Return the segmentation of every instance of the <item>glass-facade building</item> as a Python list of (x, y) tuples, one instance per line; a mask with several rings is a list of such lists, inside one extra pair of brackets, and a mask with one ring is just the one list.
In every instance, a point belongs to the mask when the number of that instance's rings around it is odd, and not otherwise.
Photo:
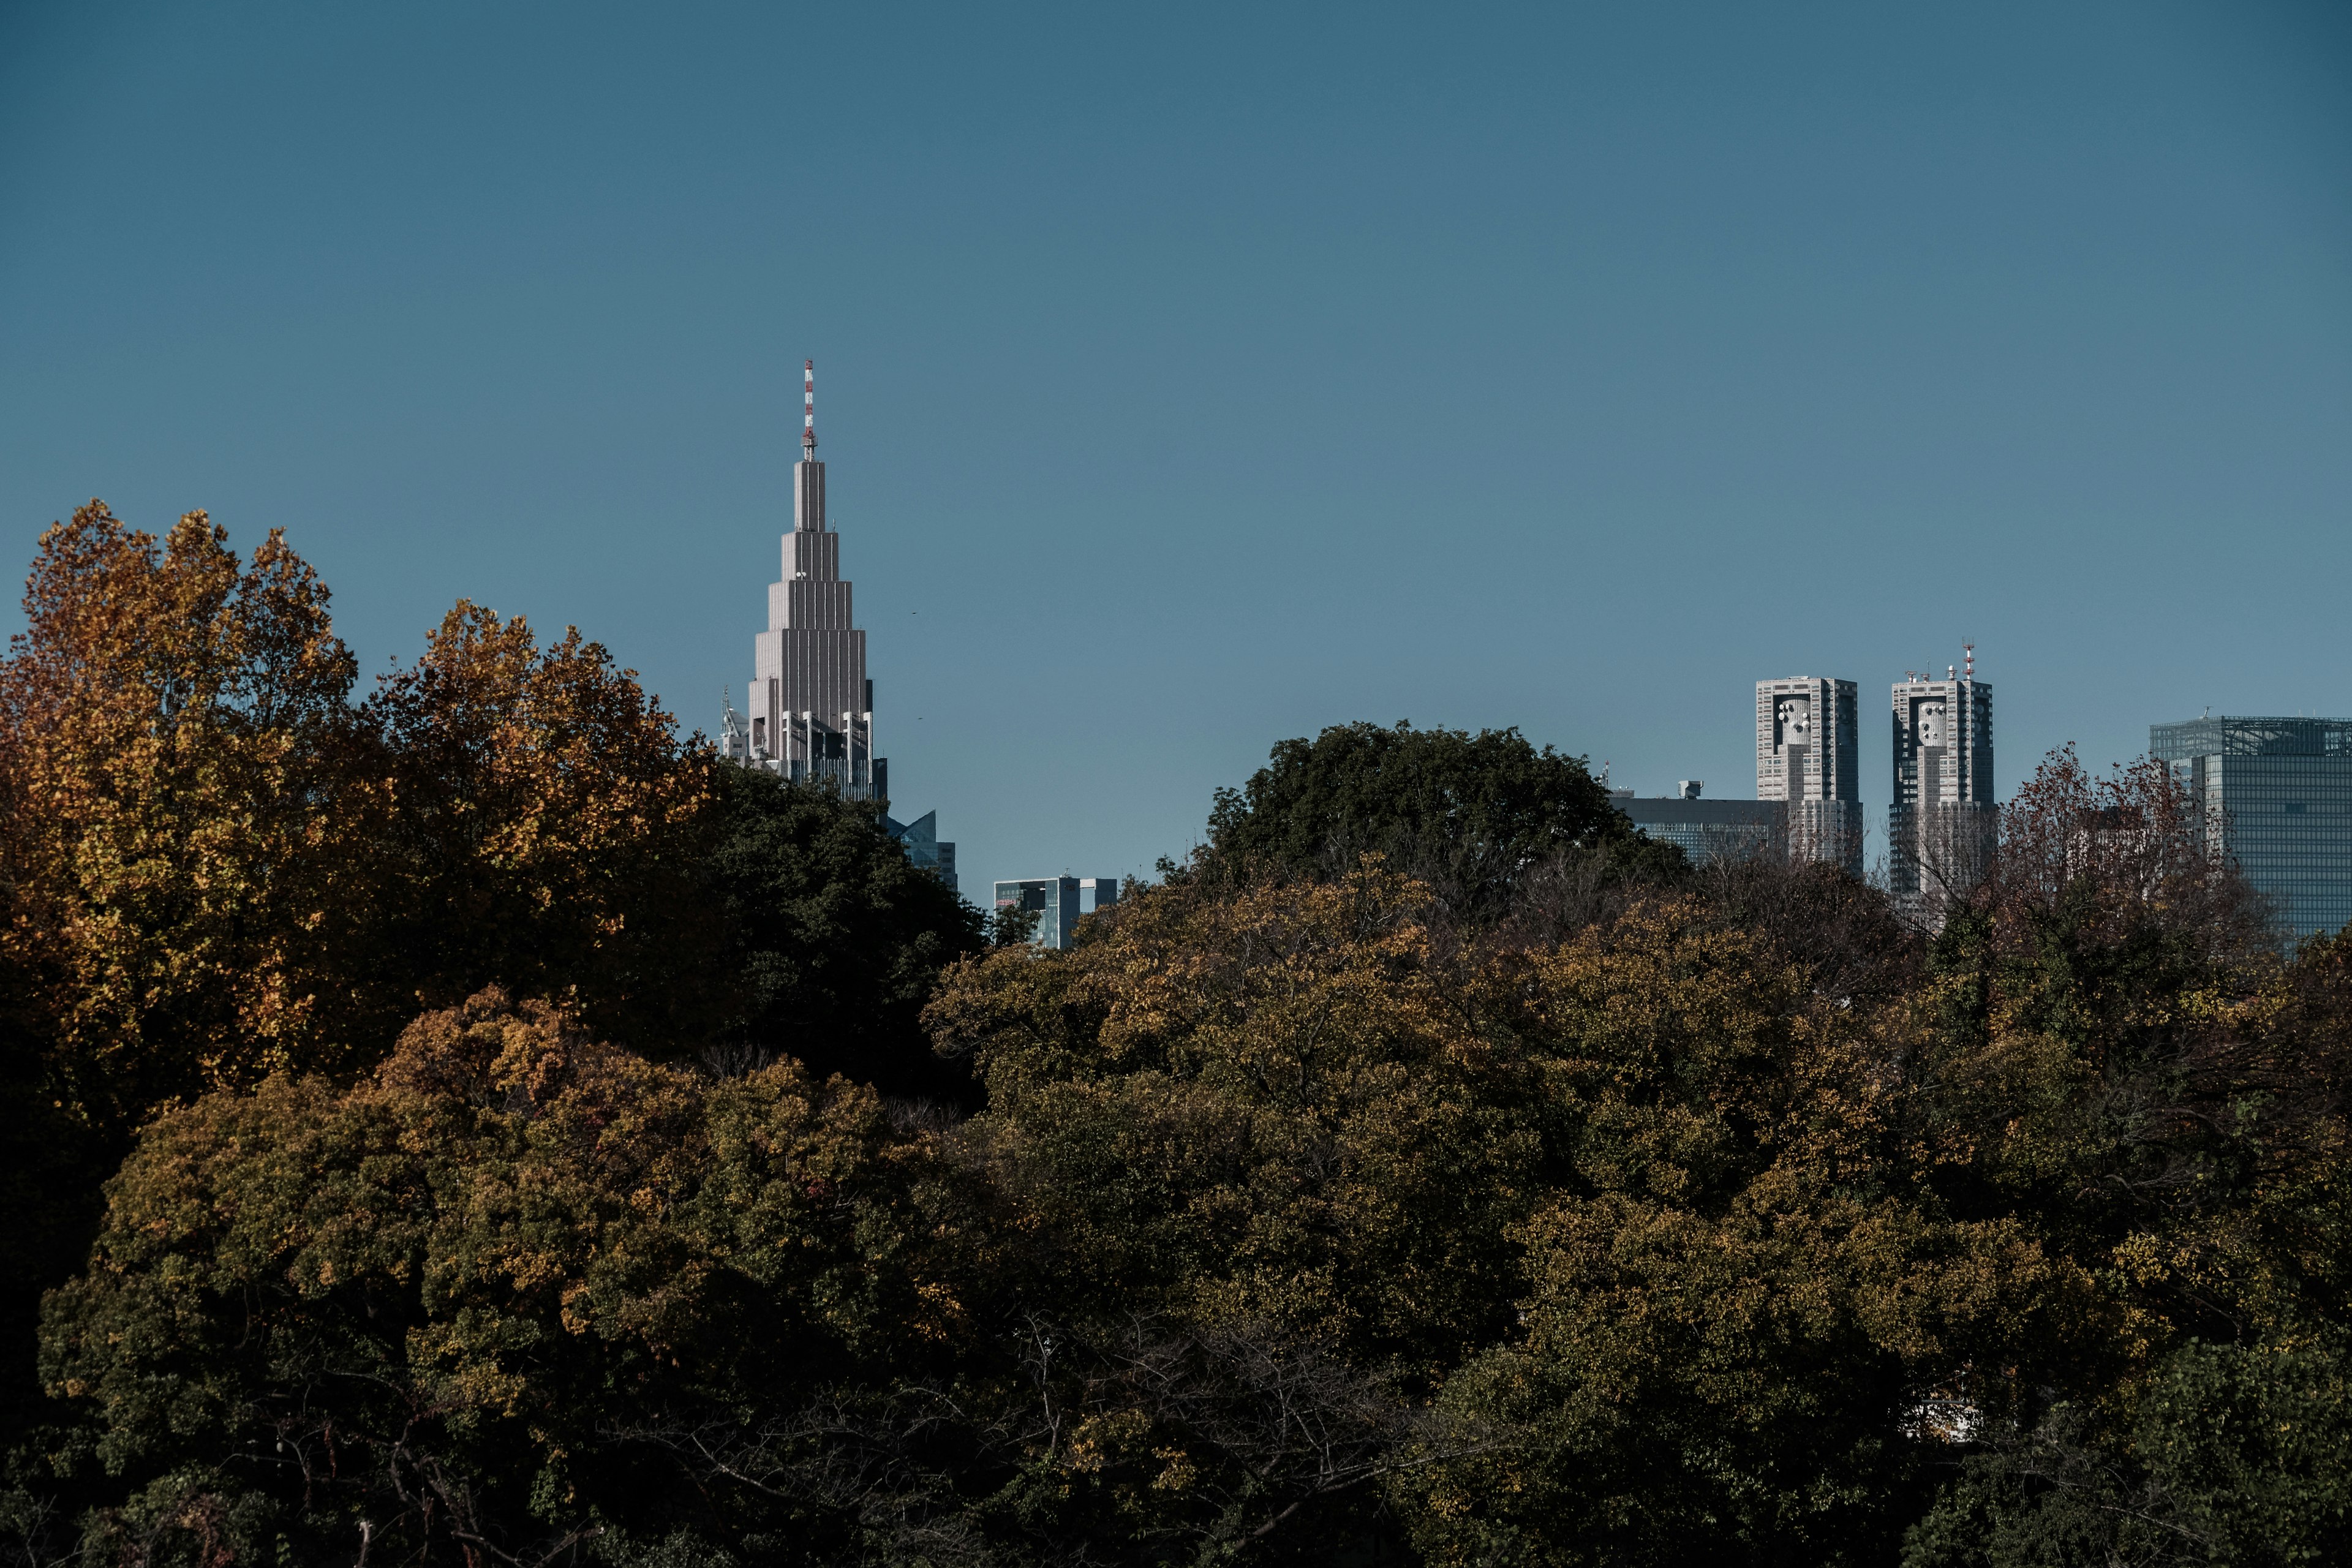
[(995, 882), (995, 904), (998, 909), (1016, 908), (1037, 913), (1038, 922), (1033, 939), (1042, 946), (1064, 951), (1073, 944), (1079, 917), (1118, 902), (1120, 883), (1117, 878), (1084, 879), (1064, 876), (1058, 878), (1012, 880)]
[(936, 811), (928, 813), (909, 823), (900, 823), (886, 815), (883, 820), (887, 832), (902, 846), (912, 865), (933, 873), (951, 890), (958, 889), (955, 843), (937, 838)]
[(1748, 858), (1780, 845), (1784, 838), (1787, 806), (1778, 800), (1701, 799), (1698, 781), (1684, 781), (1679, 795), (1668, 797), (1638, 797), (1631, 790), (1611, 791), (1611, 803), (1650, 839), (1676, 845), (1693, 865)]
[(2282, 923), (2297, 937), (2338, 930), (2352, 920), (2352, 720), (2274, 717), (2211, 717), (2151, 726), (2150, 755), (2168, 763), (2190, 792), (2213, 842), (2233, 858), (2252, 885), (2276, 900)]

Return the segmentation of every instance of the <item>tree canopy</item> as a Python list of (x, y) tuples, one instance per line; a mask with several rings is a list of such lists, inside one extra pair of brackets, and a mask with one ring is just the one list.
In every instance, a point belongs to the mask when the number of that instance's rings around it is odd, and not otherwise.
[(1679, 851), (1646, 840), (1613, 805), (1582, 759), (1532, 746), (1514, 729), (1477, 732), (1416, 729), (1402, 721), (1389, 729), (1363, 722), (1329, 727), (1314, 739), (1285, 740), (1242, 788), (1218, 790), (1208, 825), (1209, 864), (1228, 875), (1345, 876), (1367, 852), (1428, 886), (1450, 913), (1474, 921), (1494, 918), (1527, 876), (1571, 855), (1613, 854), (1652, 877), (1681, 862)]
[(278, 1078), (349, 1079), (372, 1068), (415, 1017), (500, 984), (562, 1006), (599, 1037), (659, 1059), (758, 1045), (902, 1093), (953, 1094), (964, 1080), (930, 1054), (918, 1015), (940, 964), (978, 946), (979, 916), (907, 860), (869, 806), (726, 769), (598, 645), (572, 630), (545, 645), (525, 623), (462, 600), (430, 635), (423, 656), (358, 694), (353, 658), (332, 632), (327, 588), (276, 531), (243, 560), (207, 516), (191, 512), (158, 540), (94, 502), (44, 535), (25, 596), (26, 622), (0, 670), (0, 1218), (15, 1240), (0, 1266), (1, 1441), (39, 1415), (29, 1351), (37, 1294), (77, 1267), (99, 1218), (99, 1187), (150, 1115), (211, 1093), (246, 1094)]
[(961, 1102), (971, 1096), (970, 1076), (933, 1053), (919, 1017), (942, 967), (986, 945), (983, 917), (930, 872), (915, 867), (882, 826), (882, 804), (850, 800), (823, 784), (794, 784), (749, 770), (722, 769), (718, 776), (714, 838), (702, 861), (705, 895), (727, 938), (709, 983), (728, 999), (720, 1029), (727, 1043), (793, 1057), (820, 1074), (842, 1073), (900, 1097)]
[(1634, 836), (1579, 762), (1499, 733), (1346, 727), (1283, 745), (1245, 789), (1219, 795), (1204, 850), (1043, 950), (910, 866), (868, 803), (715, 764), (600, 647), (459, 604), (419, 659), (358, 702), (318, 584), (275, 536), (247, 563), (198, 516), (158, 542), (91, 509), (44, 541), (26, 634), (0, 675), (0, 823), (8, 875), (0, 1064), (15, 1375), (0, 1540), (25, 1564), (601, 1563), (630, 1568), (1372, 1563), (1473, 1568), (1639, 1568), (1695, 1561), (1950, 1568), (2324, 1563), (2351, 1556), (2352, 939), (2284, 943), (2161, 765), (2094, 776), (2062, 752), (2003, 808), (1999, 849), (1932, 931), (1863, 880), (1770, 855), (1692, 867)]

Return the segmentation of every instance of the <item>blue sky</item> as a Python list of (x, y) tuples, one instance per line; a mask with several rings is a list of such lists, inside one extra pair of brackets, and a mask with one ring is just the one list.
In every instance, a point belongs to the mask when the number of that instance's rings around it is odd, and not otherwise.
[(1243, 780), (1276, 740), (1351, 719), (1522, 728), (1651, 795), (1694, 775), (1727, 796), (1752, 794), (1752, 681), (1805, 672), (1862, 683), (1865, 800), (1884, 812), (1886, 686), (1975, 642), (1995, 694), (2001, 790), (2066, 741), (2097, 763), (2136, 755), (2153, 721), (2215, 711), (2352, 712), (2344, 607), (2352, 532), (2352, 9), (2252, 4), (1486, 6), (73, 5), (0, 6), (0, 554), (22, 566), (43, 527), (93, 494), (145, 527), (202, 505), (247, 545), (280, 525), (334, 587), (339, 626), (372, 671), (405, 658), (458, 595), (601, 638), (689, 724), (713, 728), (722, 683), (742, 689), (788, 510), (800, 361), (817, 361), (823, 445), (902, 816), (938, 807), (972, 894), (1001, 875), (1135, 873), (1197, 836), (1215, 786)]

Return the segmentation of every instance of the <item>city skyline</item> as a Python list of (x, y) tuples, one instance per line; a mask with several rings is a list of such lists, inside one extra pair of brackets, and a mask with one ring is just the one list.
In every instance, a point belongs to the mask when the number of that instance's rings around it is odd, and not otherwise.
[[(2000, 684), (2003, 788), (2068, 741), (2094, 768), (2142, 754), (2148, 724), (2201, 712), (2352, 712), (2331, 587), (2352, 571), (2352, 15), (2299, 5), (1609, 9), (1102, 12), (793, 11), (718, 4), (683, 18), (619, 7), (324, 9), (17, 5), (0, 17), (0, 541), (22, 570), (42, 530), (95, 494), (151, 531), (202, 506), (247, 551), (278, 526), (334, 591), (336, 624), (370, 675), (409, 659), (458, 597), (602, 641), (690, 729), (715, 728), (789, 511), (804, 358), (825, 367), (831, 522), (847, 532), (894, 787), (948, 825), (969, 888), (1050, 871), (1142, 873), (1198, 838), (1217, 788), (1244, 782), (1277, 741), (1353, 721), (1522, 730), (1656, 795), (1694, 776), (1729, 794), (1751, 767), (1744, 689), (1764, 671), (1836, 672), (1872, 690), (1975, 639)], [(1871, 856), (1885, 848), (1878, 741), (1863, 734)]]

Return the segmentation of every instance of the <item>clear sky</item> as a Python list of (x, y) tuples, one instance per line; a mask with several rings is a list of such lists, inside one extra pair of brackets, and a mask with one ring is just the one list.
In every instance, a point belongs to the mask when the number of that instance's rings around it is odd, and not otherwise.
[(1242, 781), (1276, 740), (1353, 719), (1520, 728), (1655, 795), (1680, 776), (1752, 795), (1752, 682), (1802, 672), (1862, 683), (1865, 800), (1884, 812), (1887, 684), (1974, 641), (1995, 695), (2001, 790), (2068, 740), (2098, 763), (2137, 754), (2150, 721), (2216, 712), (2352, 712), (2352, 6), (2253, 4), (1042, 6), (12, 4), (0, 16), (0, 550), (19, 570), (43, 527), (93, 494), (147, 528), (204, 506), (246, 547), (279, 525), (333, 586), (339, 626), (371, 671), (404, 658), (458, 595), (601, 638), (690, 725), (715, 729), (720, 686), (743, 687), (789, 508), (801, 360), (818, 363), (820, 436), (902, 817), (937, 806), (973, 895), (997, 876), (1133, 873), (1197, 837), (1215, 785)]

